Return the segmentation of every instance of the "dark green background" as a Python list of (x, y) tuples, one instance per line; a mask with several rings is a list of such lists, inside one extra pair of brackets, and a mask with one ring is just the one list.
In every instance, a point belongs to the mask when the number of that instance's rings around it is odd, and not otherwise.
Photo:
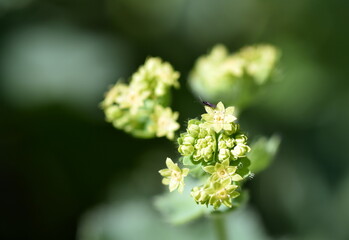
[[(288, 1), (266, 0), (227, 1), (221, 0), (162, 1), (72, 0), (0, 0), (0, 91), (0, 132), (1, 136), (0, 167), (1, 210), (0, 239), (75, 239), (78, 223), (83, 213), (106, 199), (111, 189), (127, 192), (130, 185), (136, 186), (131, 190), (148, 199), (163, 190), (157, 170), (163, 168), (166, 156), (176, 156), (176, 146), (165, 139), (139, 140), (118, 131), (104, 121), (103, 113), (98, 106), (108, 86), (121, 77), (127, 79), (148, 56), (158, 56), (172, 64), (181, 74), (181, 90), (174, 91), (172, 107), (180, 113), (180, 122), (183, 130), (188, 119), (199, 116), (203, 111), (199, 98), (192, 95), (186, 83), (188, 74), (197, 57), (205, 53), (216, 43), (226, 44), (232, 52), (243, 46), (262, 42), (276, 45), (282, 52), (281, 68), (282, 74), (280, 81), (265, 88), (253, 105), (241, 114), (240, 123), (251, 137), (279, 133), (282, 137), (281, 149), (273, 165), (247, 184), (251, 194), (250, 204), (259, 214), (267, 233), (276, 239), (348, 239), (349, 201), (348, 137), (349, 133), (349, 86), (348, 49), (349, 35), (347, 2), (318, 0)], [(101, 74), (86, 84), (84, 77), (101, 70)], [(45, 84), (46, 73), (53, 77), (54, 85)], [(33, 61), (31, 56), (42, 50), (43, 54), (38, 54)], [(148, 176), (143, 182), (137, 179), (144, 176)]]

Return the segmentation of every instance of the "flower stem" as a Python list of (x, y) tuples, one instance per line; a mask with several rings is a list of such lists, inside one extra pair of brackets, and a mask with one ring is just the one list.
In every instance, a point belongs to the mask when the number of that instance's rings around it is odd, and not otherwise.
[(214, 227), (216, 231), (217, 240), (228, 240), (228, 239), (225, 222), (224, 214), (214, 214), (213, 213), (212, 218), (214, 225)]

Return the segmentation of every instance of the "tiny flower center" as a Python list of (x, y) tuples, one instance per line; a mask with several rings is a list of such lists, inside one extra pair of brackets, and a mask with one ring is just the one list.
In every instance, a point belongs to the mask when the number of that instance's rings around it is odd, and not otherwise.
[(214, 118), (213, 116), (214, 122), (223, 122), (224, 120), (224, 112), (219, 111), (215, 111)]
[(180, 181), (181, 177), (181, 173), (177, 171), (172, 171), (171, 177), (177, 181)]
[(160, 128), (164, 128), (167, 124), (168, 122), (166, 118), (162, 117), (160, 117), (158, 121), (158, 125), (162, 127)]
[(130, 103), (136, 102), (137, 98), (137, 94), (136, 93), (132, 91), (133, 92), (130, 92), (128, 97), (130, 102), (132, 102)]
[(227, 193), (225, 189), (221, 189), (223, 190), (218, 191), (216, 195), (220, 198), (223, 199), (227, 197)]
[(218, 173), (220, 177), (220, 178), (224, 178), (226, 176), (227, 172), (223, 169), (224, 170), (220, 170)]

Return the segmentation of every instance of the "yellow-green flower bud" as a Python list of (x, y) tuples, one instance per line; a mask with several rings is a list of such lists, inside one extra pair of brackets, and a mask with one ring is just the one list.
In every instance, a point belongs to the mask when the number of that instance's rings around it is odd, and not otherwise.
[(243, 134), (239, 134), (234, 137), (236, 142), (239, 144), (240, 143), (245, 144), (247, 141), (247, 136)]
[(248, 152), (250, 151), (250, 147), (244, 144), (240, 144), (240, 143), (236, 145), (231, 151), (231, 153), (233, 157), (233, 159), (242, 158), (240, 157), (245, 157), (247, 153)]
[(208, 125), (204, 124), (201, 124), (199, 125), (200, 129), (198, 136), (198, 138), (204, 138), (208, 135), (210, 135), (212, 131), (209, 129), (205, 127)]
[(205, 192), (204, 187), (194, 187), (191, 192), (191, 195), (197, 203), (204, 204), (206, 204), (209, 199), (209, 195)]
[(233, 147), (235, 145), (235, 141), (233, 137), (232, 139), (232, 136), (229, 136), (225, 131), (225, 134), (222, 133), (219, 138), (219, 144), (218, 142), (219, 149), (224, 148), (229, 148), (229, 149)]
[[(112, 121), (113, 126), (119, 129), (123, 129), (125, 127), (129, 124), (130, 124), (131, 118), (129, 114), (123, 114), (121, 117), (116, 119)], [(126, 133), (127, 132), (129, 131), (125, 129)]]
[(230, 153), (229, 149), (219, 149), (219, 152), (218, 157), (219, 161), (229, 160), (230, 158)]
[(193, 119), (188, 122), (187, 132), (191, 135), (191, 136), (195, 138), (199, 135), (200, 129), (199, 124), (202, 122), (196, 119)]
[(192, 145), (180, 145), (178, 148), (179, 153), (181, 153), (181, 155), (185, 156), (189, 156), (193, 154), (195, 149), (194, 148)]
[(234, 147), (235, 143), (235, 140), (231, 138), (229, 138), (225, 140), (225, 142), (228, 148), (230, 148)]
[(105, 112), (106, 120), (110, 122), (116, 119), (121, 117), (123, 113), (123, 112), (118, 106), (114, 105), (112, 106), (110, 106), (105, 109)]
[(218, 148), (220, 149), (224, 149), (228, 148), (227, 143), (226, 145), (226, 141), (222, 140), (219, 140), (218, 144)]
[(232, 129), (230, 130), (226, 130), (224, 131), (226, 135), (230, 136), (230, 135), (234, 134), (239, 131), (239, 124), (235, 123), (232, 123)]
[(183, 140), (183, 144), (186, 145), (193, 145), (195, 142), (195, 138), (189, 135), (188, 135), (184, 137)]
[(208, 161), (212, 160), (214, 150), (213, 152), (213, 146), (211, 145), (208, 146), (202, 149), (201, 154), (202, 152), (202, 156), (204, 159), (204, 161)]

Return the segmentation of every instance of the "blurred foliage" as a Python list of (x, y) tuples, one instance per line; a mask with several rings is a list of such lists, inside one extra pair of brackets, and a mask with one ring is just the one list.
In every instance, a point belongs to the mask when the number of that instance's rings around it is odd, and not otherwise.
[[(164, 223), (157, 224), (160, 218), (151, 208), (150, 198), (163, 190), (157, 170), (161, 168), (166, 157), (176, 147), (164, 140), (137, 140), (115, 130), (104, 121), (103, 113), (98, 107), (105, 89), (120, 77), (129, 75), (149, 56), (158, 56), (169, 61), (181, 74), (181, 90), (174, 93), (173, 108), (180, 112), (179, 123), (202, 113), (201, 103), (185, 87), (188, 74), (197, 58), (218, 43), (225, 44), (232, 52), (243, 46), (260, 42), (268, 42), (278, 47), (282, 52), (283, 80), (272, 84), (259, 93), (254, 105), (241, 114), (239, 124), (249, 131), (249, 136), (270, 136), (276, 132), (282, 137), (281, 147), (272, 165), (246, 185), (251, 195), (248, 210), (240, 212), (229, 225), (229, 230), (245, 239), (348, 239), (347, 223), (349, 219), (348, 200), (349, 155), (346, 150), (349, 118), (348, 101), (349, 88), (347, 64), (349, 29), (344, 26), (348, 19), (347, 5), (343, 1), (307, 0), (300, 1), (254, 0), (243, 1), (209, 0), (178, 1), (64, 0), (0, 0), (0, 123), (1, 129), (0, 174), (2, 223), (0, 229), (0, 239), (75, 239), (78, 230), (80, 240), (87, 235), (98, 238), (99, 229), (119, 230), (121, 236), (138, 237), (128, 221), (135, 221), (141, 235), (145, 227), (154, 228), (153, 234), (168, 229), (168, 235), (185, 233), (190, 230), (175, 229)], [(109, 187), (115, 194), (114, 200), (105, 204), (101, 211), (111, 217), (94, 218), (93, 211), (108, 198)], [(208, 225), (193, 222), (196, 236), (211, 238)], [(77, 230), (80, 218), (83, 226)]]
[(281, 139), (278, 135), (274, 135), (268, 139), (265, 137), (260, 137), (251, 144), (251, 150), (248, 154), (248, 157), (251, 162), (251, 164), (250, 169), (252, 173), (257, 173), (263, 170), (270, 165), (274, 158), (277, 152)]
[[(126, 202), (118, 202), (101, 205), (86, 214), (83, 219), (81, 227), (78, 232), (78, 240), (95, 240), (126, 239), (132, 240), (141, 239), (150, 239), (159, 240), (166, 239), (203, 240), (214, 239), (214, 228), (211, 222), (206, 219), (199, 222), (178, 226), (174, 226), (162, 221), (160, 216), (151, 208), (151, 204), (144, 199), (135, 197), (134, 200), (129, 200)], [(252, 209), (246, 209), (238, 212), (234, 215), (227, 216), (227, 225), (231, 226), (228, 231), (228, 236), (233, 238), (239, 238), (247, 240), (259, 239), (260, 240), (269, 239), (262, 226), (258, 214)]]
[(234, 53), (229, 53), (228, 49), (223, 45), (216, 45), (207, 55), (201, 56), (197, 59), (193, 68), (189, 76), (189, 83), (192, 91), (198, 96), (210, 102), (217, 102), (222, 101), (227, 105), (238, 107), (239, 112), (250, 105), (261, 90), (263, 86), (272, 80), (277, 79), (278, 71), (277, 66), (281, 54), (278, 49), (271, 45), (263, 44), (258, 45), (247, 46)]

